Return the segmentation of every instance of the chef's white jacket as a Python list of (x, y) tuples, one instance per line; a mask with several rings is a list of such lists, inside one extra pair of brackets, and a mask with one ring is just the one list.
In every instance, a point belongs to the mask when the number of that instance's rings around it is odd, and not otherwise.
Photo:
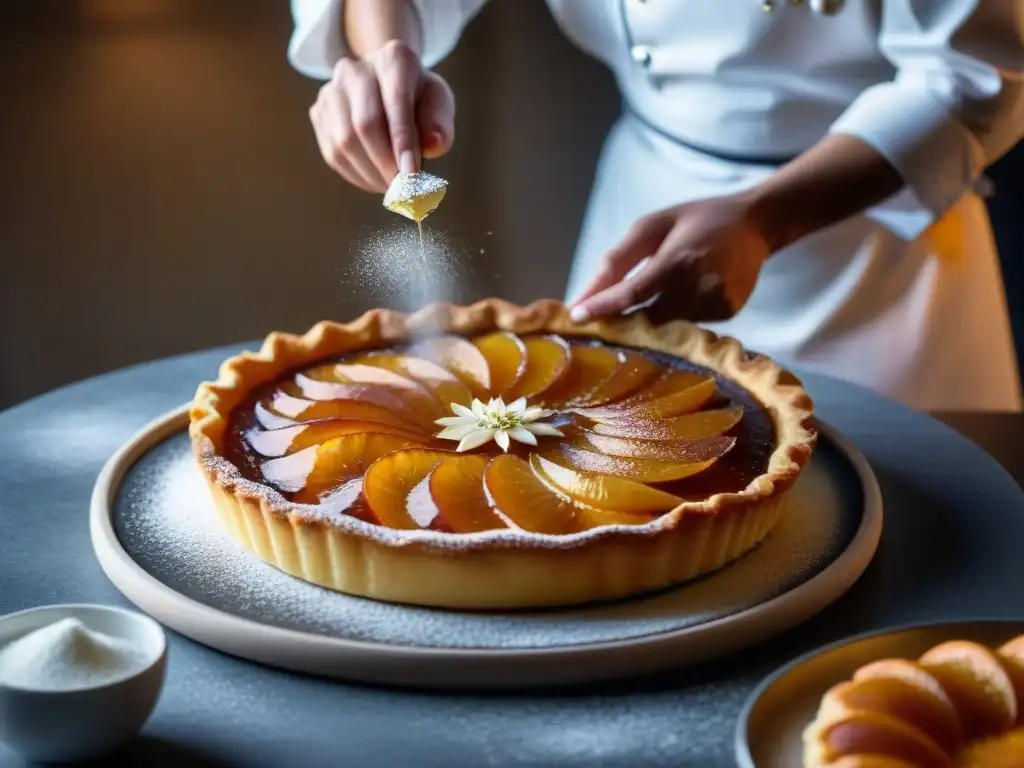
[[(547, 0), (560, 27), (574, 43), (612, 69), (627, 107), (606, 140), (573, 266), (567, 298), (581, 291), (603, 255), (640, 216), (677, 203), (746, 189), (832, 131), (857, 136), (882, 153), (904, 177), (905, 189), (877, 207), (796, 243), (770, 259), (749, 302), (733, 320), (708, 326), (784, 363), (853, 381), (921, 409), (1021, 409), (1021, 392), (998, 261), (985, 208), (977, 193), (985, 169), (1024, 136), (1024, 0), (775, 0), (766, 6), (761, 0)], [(344, 51), (340, 0), (292, 0), (295, 28), (288, 53), (293, 66), (310, 76), (326, 78)], [(432, 66), (452, 51), (462, 31), (487, 0), (411, 0), (422, 21), (425, 66)], [(843, 6), (832, 14), (816, 11), (821, 4)]]

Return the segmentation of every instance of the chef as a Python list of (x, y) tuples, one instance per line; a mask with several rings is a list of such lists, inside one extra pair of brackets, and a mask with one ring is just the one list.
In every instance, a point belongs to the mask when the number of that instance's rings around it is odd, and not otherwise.
[[(985, 169), (1024, 136), (1024, 0), (547, 0), (561, 28), (575, 44), (613, 70), (626, 106), (606, 139), (571, 273), (568, 295), (576, 320), (620, 314), (641, 305), (657, 320), (688, 318), (786, 364), (858, 383), (917, 408), (935, 410), (1021, 410), (1021, 389), (999, 263), (982, 196)], [(448, 152), (454, 139), (454, 98), (445, 81), (429, 69), (447, 55), (486, 0), (292, 0), (295, 27), (288, 58), (299, 71), (326, 81), (309, 113), (324, 160), (353, 185), (381, 194), (396, 173)]]

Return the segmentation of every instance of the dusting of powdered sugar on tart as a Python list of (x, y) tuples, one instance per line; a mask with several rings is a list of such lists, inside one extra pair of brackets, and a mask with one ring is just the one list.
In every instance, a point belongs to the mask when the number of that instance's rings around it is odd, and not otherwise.
[[(187, 435), (182, 432), (148, 451), (125, 476), (114, 502), (114, 525), (119, 539), (128, 555), (151, 575), (175, 591), (218, 610), (267, 625), (358, 641), (407, 646), (500, 649), (552, 647), (614, 641), (698, 625), (743, 610), (780, 594), (820, 572), (845, 547), (855, 531), (840, 525), (841, 511), (852, 503), (840, 497), (830, 500), (819, 494), (829, 492), (828, 481), (812, 465), (794, 489), (814, 494), (812, 504), (794, 505), (763, 544), (725, 569), (680, 588), (628, 601), (570, 609), (538, 611), (465, 613), (385, 603), (335, 592), (292, 577), (247, 552), (223, 530)], [(332, 523), (359, 531), (373, 530), (397, 537), (398, 533), (349, 518), (340, 523), (334, 516)], [(222, 460), (214, 460), (212, 469), (238, 471)], [(433, 534), (432, 538), (456, 541), (461, 537)], [(815, 461), (827, 461), (824, 450)], [(252, 482), (252, 488), (267, 489)]]

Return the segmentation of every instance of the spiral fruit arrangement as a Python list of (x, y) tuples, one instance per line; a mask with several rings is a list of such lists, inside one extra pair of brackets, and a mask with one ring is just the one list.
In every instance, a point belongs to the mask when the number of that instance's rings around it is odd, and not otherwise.
[(1024, 636), (1020, 636), (993, 650), (978, 643), (956, 640), (935, 646), (916, 660), (890, 659), (876, 661), (857, 670), (852, 679), (834, 686), (824, 696), (816, 718), (804, 732), (804, 768), (1018, 768), (1024, 765)]
[(237, 424), (237, 448), (262, 480), (293, 500), (395, 529), (430, 529), (460, 534), (507, 527), (542, 534), (567, 534), (605, 525), (642, 525), (680, 504), (688, 488), (683, 481), (705, 472), (734, 448), (737, 437), (728, 435), (743, 419), (744, 407), (720, 395), (710, 373), (668, 367), (637, 351), (569, 340), (554, 334), (523, 335), (497, 331), (469, 338), (445, 334), (416, 342), (399, 351), (371, 351), (320, 364), (293, 373), (279, 381), (252, 404), (252, 422)]

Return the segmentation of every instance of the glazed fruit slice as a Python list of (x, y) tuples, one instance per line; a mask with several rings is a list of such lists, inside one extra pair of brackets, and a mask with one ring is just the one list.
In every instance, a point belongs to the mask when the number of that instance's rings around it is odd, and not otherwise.
[(1017, 719), (1017, 702), (1011, 678), (997, 655), (983, 645), (967, 641), (950, 641), (934, 647), (920, 658), (919, 664), (940, 682), (961, 715), (967, 739), (972, 740), (1008, 730)]
[(710, 377), (706, 374), (683, 370), (672, 370), (666, 372), (629, 398), (626, 402), (634, 402), (655, 399), (679, 392), (700, 384)]
[(276, 414), (298, 421), (308, 421), (333, 418), (363, 420), (386, 423), (409, 428), (425, 427), (430, 428), (431, 422), (426, 418), (408, 414), (383, 405), (355, 400), (331, 400), (317, 401), (293, 396), (283, 392), (276, 392), (270, 399), (268, 410)]
[(526, 462), (510, 454), (495, 457), (488, 465), (484, 475), (485, 488), (491, 503), (500, 517), (511, 527), (544, 534), (565, 534), (580, 530), (582, 526), (577, 509), (568, 499), (556, 493), (536, 476)]
[(411, 449), (392, 452), (376, 460), (366, 472), (363, 481), (363, 494), (372, 512), (383, 525), (396, 529), (414, 530), (433, 527), (437, 521), (439, 511), (430, 496), (429, 475), (450, 453), (423, 449)]
[(253, 429), (246, 435), (246, 439), (251, 448), (263, 457), (272, 458), (284, 456), (324, 442), (333, 438), (354, 434), (377, 433), (399, 437), (411, 442), (431, 442), (431, 437), (427, 434), (387, 423), (349, 419), (329, 419), (290, 426), (279, 429), (262, 431)]
[(889, 715), (868, 711), (857, 711), (843, 718), (826, 724), (819, 729), (814, 743), (820, 751), (817, 765), (830, 765), (841, 757), (854, 754), (868, 754), (888, 757), (904, 761), (920, 768), (953, 768), (952, 759), (928, 737), (917, 729)]
[(670, 419), (647, 421), (632, 421), (624, 419), (592, 422), (580, 416), (576, 416), (574, 420), (577, 425), (599, 435), (622, 438), (653, 440), (689, 440), (722, 435), (738, 424), (743, 414), (742, 407), (729, 408), (695, 412)]
[[(394, 395), (413, 408), (428, 412), (438, 411), (442, 405), (425, 386), (413, 379), (384, 367), (354, 363), (339, 363), (321, 366), (296, 376), (296, 382), (303, 386), (299, 380), (308, 378), (318, 382), (333, 383), (344, 385), (372, 387)], [(306, 388), (311, 385), (306, 381)]]
[(691, 462), (671, 462), (608, 456), (583, 449), (571, 444), (565, 443), (544, 451), (543, 456), (548, 459), (583, 472), (612, 475), (629, 479), (641, 483), (659, 483), (682, 479), (694, 475), (707, 469), (719, 458), (717, 451), (720, 447)]
[(653, 515), (642, 513), (627, 513), (610, 509), (599, 509), (576, 501), (536, 474), (526, 462), (514, 456), (506, 454), (492, 459), (485, 472), (485, 488), (497, 514), (510, 526), (538, 533), (565, 534), (608, 525), (641, 525), (655, 519)]
[(417, 396), (411, 395), (409, 391), (363, 383), (346, 383), (317, 380), (300, 373), (295, 375), (295, 382), (304, 397), (311, 400), (324, 401), (346, 400), (375, 405), (387, 410), (400, 412), (407, 419), (436, 417), (441, 411), (440, 404), (422, 392)]
[(487, 361), (490, 377), (490, 393), (496, 397), (503, 397), (513, 387), (524, 374), (527, 364), (527, 349), (519, 337), (511, 333), (498, 331), (476, 338), (473, 343)]
[[(855, 704), (862, 708), (887, 711), (891, 714), (902, 713), (902, 717), (930, 737), (949, 754), (953, 754), (964, 744), (964, 735), (954, 703), (936, 678), (915, 662), (903, 659), (884, 659), (862, 666), (854, 675), (848, 704)], [(892, 695), (900, 696), (901, 701), (894, 703), (897, 711), (893, 711)], [(889, 686), (880, 688), (879, 683)]]
[(646, 485), (619, 477), (577, 471), (545, 458), (535, 453), (529, 459), (535, 474), (550, 485), (589, 506), (602, 510), (635, 515), (641, 515), (665, 512), (682, 503), (680, 498)]
[(254, 408), (254, 415), (256, 423), (261, 427), (268, 430), (279, 429), (290, 426), (294, 426), (297, 422), (294, 420), (275, 413), (268, 408), (261, 402), (256, 402)]
[(476, 455), (466, 455), (443, 459), (431, 472), (429, 483), (430, 496), (437, 509), (440, 520), (443, 526), (455, 533), (469, 533), (506, 527), (506, 523), (497, 515), (488, 502), (484, 489), (484, 476), (489, 458)]
[(737, 441), (734, 437), (714, 437), (685, 441), (657, 441), (605, 436), (579, 429), (566, 430), (566, 434), (572, 443), (581, 448), (610, 456), (661, 461), (692, 463), (704, 461), (710, 456), (717, 458), (730, 451)]
[(616, 351), (603, 346), (573, 345), (571, 349), (571, 357), (568, 370), (562, 378), (553, 386), (539, 395), (538, 400), (544, 408), (560, 408), (570, 405), (587, 402), (588, 397), (598, 390), (612, 377), (623, 361), (623, 355)]
[(421, 339), (410, 346), (408, 354), (426, 359), (439, 365), (452, 373), (467, 386), (477, 397), (485, 397), (491, 388), (490, 373), (487, 359), (473, 343), (461, 337), (448, 335)]
[(1018, 704), (1018, 724), (1024, 724), (1024, 634), (1008, 642), (999, 648), (997, 652), (1013, 684)]
[(937, 696), (929, 688), (900, 678), (878, 676), (842, 683), (831, 688), (823, 697), (820, 713), (823, 721), (837, 720), (859, 711), (868, 711), (882, 713), (915, 727), (930, 739), (947, 754), (954, 754), (962, 745), (960, 728), (955, 709), (945, 697)]
[(960, 756), (958, 765), (967, 768), (1017, 768), (1022, 765), (1022, 755), (1024, 755), (1024, 730), (1017, 730), (1000, 736), (977, 742), (969, 746), (964, 754)]
[(328, 504), (331, 509), (342, 510), (347, 502), (352, 502), (360, 493), (363, 475), (373, 462), (390, 452), (416, 445), (408, 440), (391, 435), (363, 433), (344, 436), (329, 440), (319, 445), (279, 458), (268, 460), (261, 465), (261, 471), (265, 480), (283, 491), (294, 493), (293, 500), (300, 503)]
[(472, 394), (467, 386), (449, 371), (435, 363), (418, 357), (388, 353), (371, 353), (356, 359), (362, 364), (382, 368), (404, 376), (418, 383), (430, 392), (445, 407), (449, 407), (452, 402), (467, 406), (472, 400)]
[(588, 419), (601, 422), (636, 421), (647, 421), (667, 419), (696, 411), (708, 402), (716, 394), (716, 381), (710, 377), (705, 377), (686, 389), (670, 394), (650, 398), (628, 399), (616, 404), (602, 407), (577, 409), (577, 413)]
[(506, 396), (506, 400), (510, 402), (521, 397), (531, 398), (556, 385), (568, 370), (571, 358), (570, 346), (559, 336), (530, 336), (523, 340), (526, 351), (526, 365), (522, 375)]
[(633, 352), (621, 353), (621, 362), (614, 372), (595, 390), (584, 397), (574, 401), (574, 405), (585, 407), (594, 407), (622, 400), (635, 393), (658, 377), (663, 372), (663, 368), (640, 354)]

